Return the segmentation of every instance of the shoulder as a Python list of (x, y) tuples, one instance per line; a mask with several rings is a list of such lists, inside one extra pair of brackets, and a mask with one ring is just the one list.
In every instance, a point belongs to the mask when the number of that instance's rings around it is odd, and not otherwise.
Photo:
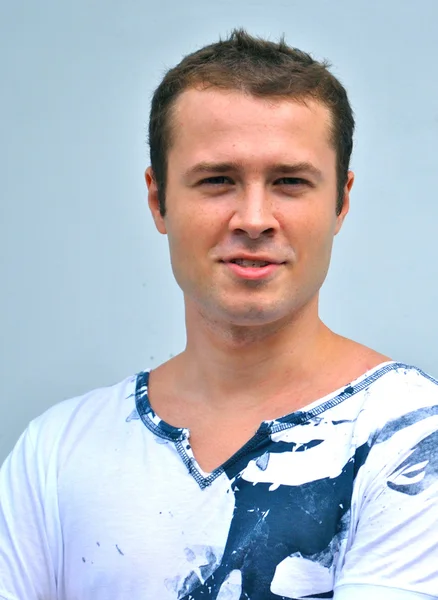
[(137, 375), (128, 377), (114, 385), (98, 388), (81, 395), (63, 401), (56, 404), (29, 423), (26, 432), (35, 448), (44, 453), (49, 453), (57, 446), (70, 440), (74, 443), (84, 432), (100, 431), (109, 427), (111, 423), (115, 425), (120, 420), (126, 420), (135, 408), (135, 386)]
[(438, 381), (432, 376), (412, 365), (391, 361), (380, 365), (372, 371), (365, 381), (366, 385), (365, 392), (366, 399), (365, 408), (373, 413), (374, 423), (382, 427), (389, 421), (414, 413), (420, 418), (424, 418), (437, 414), (438, 404)]
[[(400, 480), (394, 481), (401, 473), (417, 466), (416, 476), (425, 477), (426, 470), (438, 471), (438, 381), (415, 366), (392, 362), (384, 364), (378, 368), (365, 380), (364, 401), (358, 418), (356, 431), (368, 449), (365, 453), (367, 468), (361, 472), (367, 481), (366, 486), (377, 489), (400, 484)], [(409, 477), (403, 484), (417, 483), (415, 478), (409, 481)]]
[(437, 589), (437, 571), (433, 557), (436, 553), (436, 539), (430, 534), (438, 506), (438, 381), (415, 366), (392, 362), (381, 365), (367, 379), (364, 394), (367, 398), (359, 415), (360, 427), (367, 439), (363, 447), (364, 460), (359, 466), (353, 489), (350, 535), (337, 584), (341, 590), (343, 585), (348, 585), (349, 597), (362, 597), (360, 590), (368, 586), (374, 586), (392, 597), (410, 597), (408, 592), (430, 595)]
[(395, 443), (402, 447), (407, 444), (412, 445), (417, 440), (421, 439), (431, 433), (438, 430), (438, 381), (434, 378), (415, 366), (391, 361), (378, 366), (361, 379), (355, 387), (356, 391), (360, 392), (360, 403), (357, 421), (357, 427), (362, 439), (367, 438), (370, 446), (378, 445), (383, 447), (391, 440), (391, 447)]

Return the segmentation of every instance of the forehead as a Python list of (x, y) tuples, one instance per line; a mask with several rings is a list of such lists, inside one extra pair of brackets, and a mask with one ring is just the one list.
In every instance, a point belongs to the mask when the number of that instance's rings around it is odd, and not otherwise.
[(181, 94), (176, 101), (171, 115), (171, 142), (168, 160), (178, 158), (184, 161), (209, 158), (216, 160), (239, 158), (257, 157), (284, 160), (286, 154), (292, 160), (302, 160), (323, 161), (334, 157), (334, 149), (332, 141), (332, 114), (325, 105), (310, 98), (300, 100), (285, 98), (261, 98), (237, 91), (222, 90), (215, 88), (207, 89), (188, 89)]

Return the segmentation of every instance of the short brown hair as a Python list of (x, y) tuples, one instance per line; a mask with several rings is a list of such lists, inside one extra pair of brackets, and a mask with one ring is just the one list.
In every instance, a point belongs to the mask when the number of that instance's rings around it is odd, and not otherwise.
[(214, 87), (230, 90), (239, 90), (257, 97), (281, 97), (302, 100), (309, 98), (319, 101), (328, 107), (332, 115), (331, 137), (337, 158), (337, 214), (342, 209), (344, 188), (346, 181), (353, 144), (354, 118), (345, 88), (329, 70), (329, 62), (317, 62), (309, 54), (287, 45), (283, 38), (277, 43), (253, 37), (242, 29), (235, 29), (228, 38), (204, 47), (184, 57), (178, 65), (168, 71), (153, 95), (150, 114), (149, 129), (150, 160), (158, 190), (161, 214), (165, 216), (165, 199), (167, 168), (167, 155), (171, 145), (171, 112), (176, 100), (185, 89), (196, 87)]

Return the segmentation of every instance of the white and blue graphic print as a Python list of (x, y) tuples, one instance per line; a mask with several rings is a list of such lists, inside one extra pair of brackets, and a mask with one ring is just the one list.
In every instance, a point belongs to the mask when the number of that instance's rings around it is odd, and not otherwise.
[[(263, 423), (253, 438), (227, 462), (210, 474), (204, 474), (198, 467), (190, 448), (188, 429), (172, 427), (160, 419), (151, 408), (147, 393), (149, 372), (138, 374), (136, 389), (136, 407), (141, 420), (156, 436), (174, 443), (190, 474), (199, 485), (199, 493), (208, 486), (214, 486), (217, 477), (226, 475), (235, 502), (231, 520), (222, 523), (227, 532), (225, 547), (218, 550), (212, 546), (186, 548), (187, 570), (185, 575), (169, 573), (169, 581), (175, 581), (175, 598), (183, 600), (294, 600), (332, 598), (336, 571), (343, 553), (351, 520), (351, 508), (354, 484), (369, 455), (397, 434), (438, 414), (438, 406), (427, 407), (409, 412), (387, 422), (382, 427), (358, 436), (357, 422), (361, 414), (358, 397), (362, 403), (373, 383), (392, 369), (410, 367), (394, 363), (377, 371), (356, 385), (348, 386), (336, 396), (304, 412), (297, 412), (275, 421)], [(404, 459), (387, 475), (386, 486), (396, 494), (416, 496), (438, 481), (438, 432), (434, 431), (412, 446)]]

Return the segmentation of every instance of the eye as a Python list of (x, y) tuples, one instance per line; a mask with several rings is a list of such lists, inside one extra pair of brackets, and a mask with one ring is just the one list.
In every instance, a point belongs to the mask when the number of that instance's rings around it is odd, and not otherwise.
[(281, 178), (276, 180), (274, 184), (285, 185), (295, 186), (300, 185), (307, 185), (308, 183), (305, 179), (294, 177), (283, 177)]
[(219, 186), (223, 185), (232, 184), (232, 180), (228, 177), (224, 176), (213, 176), (204, 179), (200, 181), (201, 186), (202, 185), (215, 185)]

